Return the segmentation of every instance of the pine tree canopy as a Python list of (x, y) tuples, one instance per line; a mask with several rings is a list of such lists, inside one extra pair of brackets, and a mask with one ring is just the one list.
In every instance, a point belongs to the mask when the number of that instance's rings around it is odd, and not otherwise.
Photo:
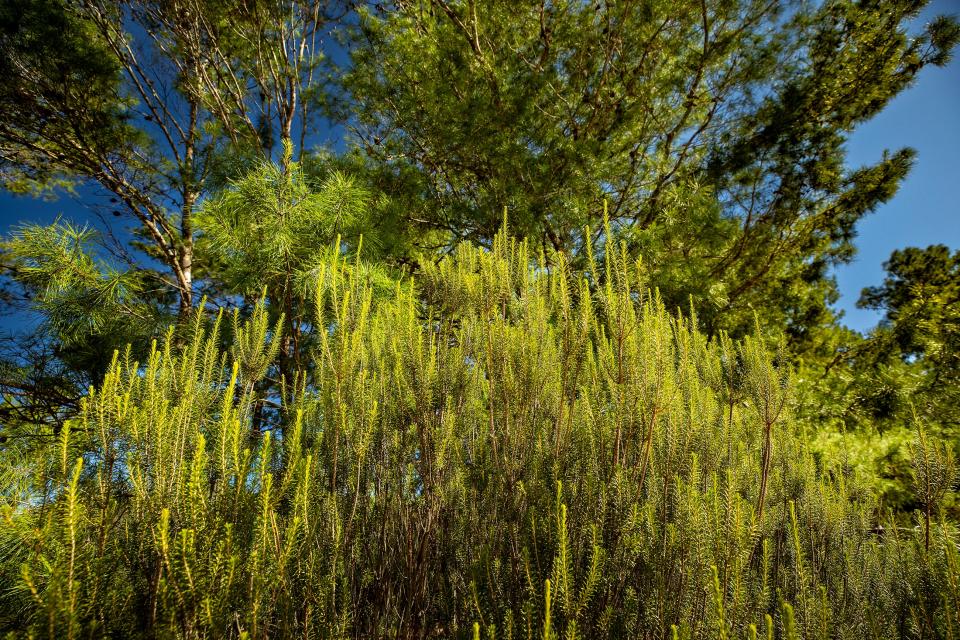
[(924, 65), (945, 63), (960, 33), (951, 18), (934, 21), (919, 35), (907, 35), (906, 23), (922, 6), (914, 1), (796, 3), (740, 1), (726, 2), (455, 2), (440, 0), (431, 3), (401, 2), (394, 10), (361, 12), (351, 43), (352, 61), (344, 84), (365, 152), (376, 161), (385, 189), (414, 210), (428, 229), (443, 229), (452, 237), (486, 242), (499, 227), (501, 207), (510, 206), (516, 231), (547, 246), (577, 252), (586, 240), (601, 238), (603, 200), (610, 200), (609, 219), (634, 254), (646, 257), (655, 281), (670, 306), (683, 306), (695, 295), (707, 330), (748, 331), (755, 311), (768, 323), (786, 327), (799, 344), (811, 340), (810, 332), (832, 320), (827, 305), (836, 295), (827, 268), (852, 257), (856, 221), (893, 195), (913, 162), (911, 149), (893, 150), (868, 167), (847, 166), (844, 147), (848, 134), (910, 84)]

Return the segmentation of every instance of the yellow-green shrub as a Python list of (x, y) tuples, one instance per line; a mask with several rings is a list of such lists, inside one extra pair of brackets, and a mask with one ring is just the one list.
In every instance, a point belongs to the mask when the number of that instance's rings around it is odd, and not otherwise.
[(699, 334), (695, 319), (670, 314), (644, 284), (640, 267), (613, 250), (587, 274), (573, 274), (560, 254), (548, 261), (501, 233), (491, 251), (466, 246), (383, 298), (342, 261), (328, 264), (319, 273), (312, 330), (318, 346), (308, 367), (284, 383), (282, 397), (258, 397), (258, 376), (275, 376), (270, 355), (280, 337), (259, 308), (248, 322), (197, 319), (192, 338), (179, 347), (172, 336), (140, 364), (119, 353), (100, 387), (90, 390), (80, 415), (46, 444), (24, 452), (4, 451), (4, 472), (19, 479), (5, 487), (0, 629), (19, 637), (154, 637), (161, 638), (380, 637), (567, 638), (948, 637), (960, 635), (960, 578), (955, 525), (933, 519), (929, 551), (921, 531), (886, 526), (857, 478), (817, 464), (790, 415), (789, 376), (781, 358), (769, 355), (761, 332), (740, 344)]

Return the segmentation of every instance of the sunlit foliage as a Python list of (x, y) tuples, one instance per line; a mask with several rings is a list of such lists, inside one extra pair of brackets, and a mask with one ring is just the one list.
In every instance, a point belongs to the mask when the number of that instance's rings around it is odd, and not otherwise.
[[(284, 381), (294, 389), (272, 422), (253, 422), (257, 380), (270, 374), (281, 331), (259, 306), (248, 323), (197, 316), (187, 342), (159, 341), (141, 363), (121, 351), (69, 426), (3, 456), (0, 629), (33, 637), (453, 637), (510, 638), (955, 637), (960, 627), (960, 568), (955, 525), (940, 518), (929, 493), (929, 528), (899, 528), (877, 510), (872, 492), (841, 467), (818, 464), (793, 413), (790, 369), (759, 330), (741, 343), (701, 335), (693, 318), (669, 314), (643, 280), (640, 265), (614, 250), (584, 273), (570, 271), (561, 253), (548, 262), (502, 232), (490, 252), (467, 245), (378, 300), (362, 273), (335, 256), (319, 267), (310, 329), (315, 335), (312, 384)], [(936, 460), (944, 448), (919, 433), (917, 481), (949, 489), (954, 480)]]

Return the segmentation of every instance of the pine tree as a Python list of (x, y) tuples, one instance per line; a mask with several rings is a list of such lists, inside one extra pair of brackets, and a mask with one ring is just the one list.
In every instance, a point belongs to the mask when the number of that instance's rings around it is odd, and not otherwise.
[(850, 133), (912, 83), (924, 66), (945, 64), (960, 35), (953, 18), (936, 18), (915, 36), (906, 31), (924, 2), (676, 2), (475, 2), (471, 0), (434, 0), (365, 8), (348, 42), (352, 58), (342, 84), (347, 98), (342, 118), (355, 124), (379, 185), (410, 210), (409, 218), (431, 234), (443, 233), (452, 244), (463, 238), (488, 243), (499, 226), (501, 208), (509, 205), (515, 230), (539, 245), (562, 249), (583, 260), (586, 243), (602, 244), (602, 201), (610, 200), (609, 217), (616, 236), (627, 241), (632, 256), (642, 256), (669, 309), (686, 306), (693, 295), (705, 330), (749, 334), (756, 312), (765, 326), (785, 326), (793, 350), (812, 351), (825, 339), (816, 331), (835, 322), (828, 305), (838, 296), (828, 269), (853, 257), (857, 221), (892, 196), (913, 162), (909, 148), (888, 153), (868, 167), (847, 166), (844, 145)]

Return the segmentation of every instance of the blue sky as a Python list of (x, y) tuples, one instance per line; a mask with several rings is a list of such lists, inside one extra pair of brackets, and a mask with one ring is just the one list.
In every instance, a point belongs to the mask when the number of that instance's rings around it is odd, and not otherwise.
[[(835, 270), (841, 296), (838, 307), (845, 312), (844, 322), (852, 328), (867, 332), (880, 318), (876, 312), (855, 308), (862, 287), (879, 284), (883, 276), (882, 264), (896, 248), (943, 243), (956, 250), (960, 247), (960, 94), (960, 55), (947, 66), (924, 69), (915, 85), (892, 101), (876, 118), (860, 127), (848, 142), (849, 163), (853, 166), (875, 163), (886, 149), (894, 150), (907, 146), (913, 147), (918, 153), (914, 168), (895, 197), (861, 222), (856, 243), (859, 251), (854, 261)], [(24, 220), (50, 222), (59, 214), (80, 222), (92, 218), (88, 205), (99, 198), (88, 196), (81, 201), (67, 196), (51, 202), (13, 196), (0, 191), (0, 233), (6, 233), (12, 225)], [(937, 14), (960, 14), (960, 0), (934, 0), (917, 21), (917, 28)]]
[[(928, 67), (922, 71), (915, 85), (895, 98), (878, 116), (855, 131), (847, 146), (849, 163), (854, 166), (875, 162), (880, 158), (884, 149), (894, 150), (908, 146), (918, 151), (914, 168), (895, 197), (859, 223), (856, 245), (860, 251), (854, 261), (837, 269), (835, 273), (842, 296), (838, 306), (845, 311), (845, 323), (852, 328), (863, 331), (875, 325), (879, 317), (879, 313), (854, 308), (861, 288), (881, 283), (883, 276), (882, 264), (894, 249), (910, 246), (924, 247), (933, 244), (944, 244), (956, 251), (960, 246), (960, 108), (960, 56), (955, 55), (954, 60), (944, 68)], [(923, 12), (918, 21), (922, 23), (939, 14), (960, 14), (960, 0), (935, 0)]]

